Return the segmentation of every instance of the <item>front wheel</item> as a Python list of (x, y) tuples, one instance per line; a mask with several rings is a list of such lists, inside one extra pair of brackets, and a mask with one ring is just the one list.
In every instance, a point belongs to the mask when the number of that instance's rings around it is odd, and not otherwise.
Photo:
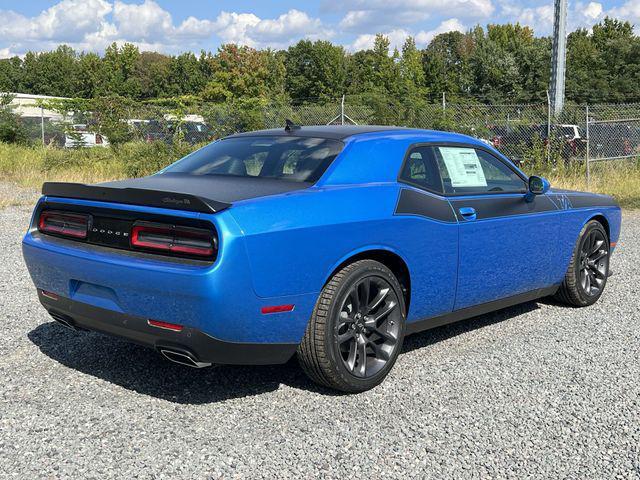
[(297, 353), (302, 368), (312, 380), (325, 386), (350, 393), (361, 392), (372, 388), (382, 382), (395, 363), (403, 342), (405, 322), (405, 306), (401, 288), (395, 276), (385, 265), (372, 260), (361, 260), (348, 265), (335, 274), (323, 288)]
[(581, 232), (562, 285), (556, 295), (558, 299), (572, 306), (581, 307), (594, 304), (601, 296), (605, 288), (609, 271), (609, 263), (610, 247), (608, 235), (601, 223), (596, 220), (592, 220), (585, 225)]

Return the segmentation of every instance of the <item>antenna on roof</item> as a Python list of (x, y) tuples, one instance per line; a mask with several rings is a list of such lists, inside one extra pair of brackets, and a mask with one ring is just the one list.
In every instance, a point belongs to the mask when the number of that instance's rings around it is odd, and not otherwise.
[(290, 132), (294, 130), (297, 130), (301, 128), (300, 126), (293, 123), (294, 122), (289, 119), (286, 119), (286, 123), (285, 130), (286, 132)]

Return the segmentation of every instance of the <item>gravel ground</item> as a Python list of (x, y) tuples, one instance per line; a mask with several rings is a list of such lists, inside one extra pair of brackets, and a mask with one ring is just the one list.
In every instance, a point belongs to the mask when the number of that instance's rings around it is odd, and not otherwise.
[(411, 337), (389, 378), (375, 390), (355, 396), (337, 395), (310, 384), (295, 363), (273, 367), (223, 367), (198, 371), (170, 364), (153, 351), (91, 333), (72, 333), (51, 322), (39, 304), (20, 255), (20, 240), (31, 211), (27, 207), (11, 207), (0, 211), (0, 298), (4, 331), (0, 340), (0, 478), (259, 478), (320, 476), (454, 478), (640, 478), (640, 286), (636, 259), (640, 256), (640, 213), (625, 214), (623, 234), (613, 261), (614, 274), (600, 303), (585, 309), (569, 309), (546, 301), (527, 304)]

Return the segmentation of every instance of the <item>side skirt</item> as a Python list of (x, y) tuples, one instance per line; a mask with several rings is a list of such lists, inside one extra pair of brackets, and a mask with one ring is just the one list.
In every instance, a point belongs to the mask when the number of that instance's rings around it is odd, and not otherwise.
[(454, 311), (444, 315), (420, 320), (406, 324), (406, 334), (408, 335), (435, 328), (495, 311), (548, 296), (553, 295), (558, 290), (559, 286), (554, 286), (535, 290), (521, 294)]

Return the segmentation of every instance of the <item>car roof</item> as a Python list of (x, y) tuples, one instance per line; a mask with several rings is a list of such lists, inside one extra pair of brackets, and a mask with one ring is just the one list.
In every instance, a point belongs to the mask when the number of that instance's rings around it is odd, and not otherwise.
[(370, 133), (375, 133), (404, 131), (427, 132), (424, 130), (415, 129), (404, 127), (373, 125), (317, 125), (315, 126), (305, 126), (295, 127), (288, 131), (284, 128), (271, 129), (245, 132), (232, 135), (227, 138), (249, 136), (274, 136), (289, 135), (303, 137), (314, 137), (336, 139), (341, 140), (352, 136)]

